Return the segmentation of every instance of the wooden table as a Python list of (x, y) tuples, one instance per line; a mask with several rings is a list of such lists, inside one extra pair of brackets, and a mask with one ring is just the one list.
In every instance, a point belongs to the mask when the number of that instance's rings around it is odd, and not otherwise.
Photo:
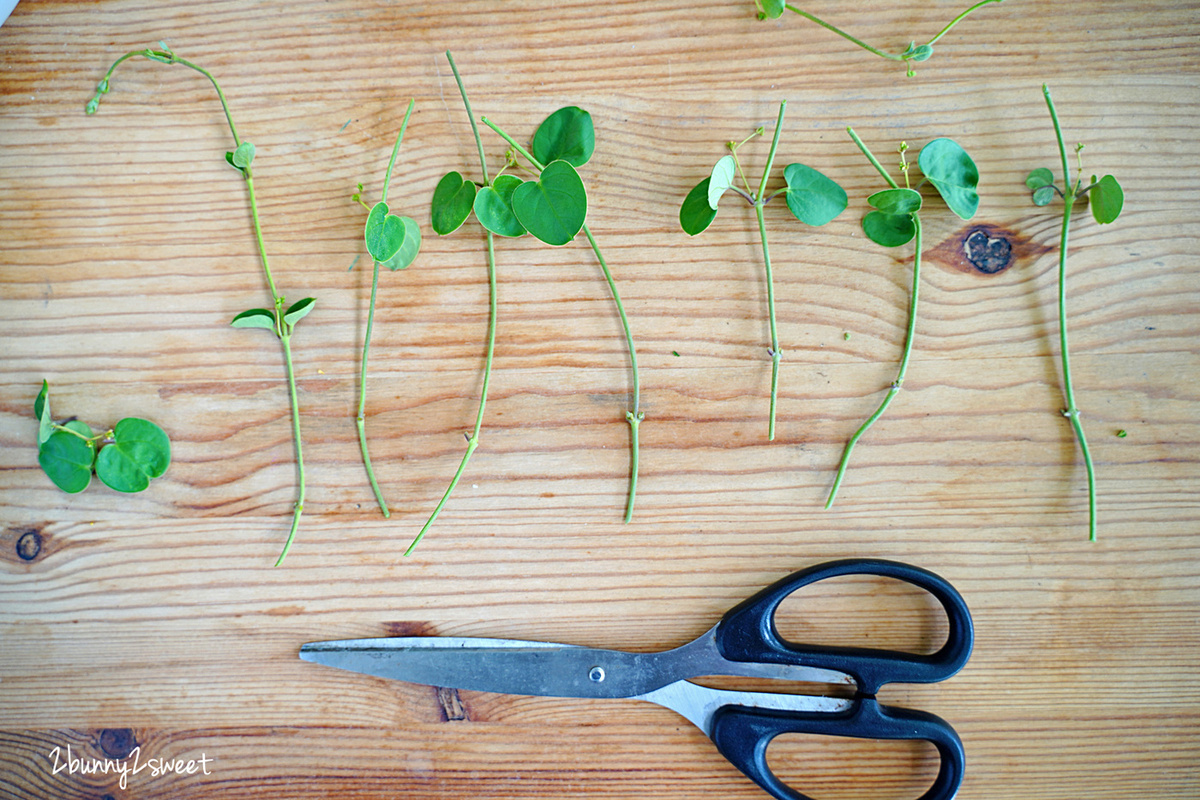
[[(966, 669), (941, 685), (888, 687), (882, 699), (939, 713), (959, 729), (968, 752), (965, 798), (1200, 797), (1200, 553), (1197, 206), (1200, 12), (1194, 2), (1007, 2), (982, 8), (951, 32), (913, 76), (794, 15), (758, 22), (751, 2), (436, 2), (26, 2), (0, 28), (0, 443), (0, 796), (24, 798), (763, 798), (685, 720), (650, 704), (522, 698), (417, 687), (320, 668), (296, 658), (305, 640), (412, 633), (529, 638), (645, 651), (677, 646), (710, 627), (731, 604), (788, 572), (835, 557), (870, 556), (907, 560), (952, 580), (975, 614), (977, 647)], [(475, 147), (444, 50), (460, 67), (475, 109), (525, 140), (548, 112), (572, 103), (592, 112), (598, 147), (582, 172), (592, 201), (587, 220), (611, 267), (632, 322), (641, 368), (641, 471), (635, 521), (621, 523), (629, 469), (629, 362), (608, 289), (585, 240), (555, 249), (528, 238), (497, 241), (499, 320), (489, 398), (479, 447), (438, 523), (412, 556), (402, 555), (457, 468), (481, 393), (488, 315), (486, 240), (475, 223), (443, 238), (429, 230), (429, 197), (446, 171), (480, 177)], [(982, 176), (979, 214), (964, 224), (927, 191), (920, 319), (904, 391), (859, 446), (834, 509), (822, 510), (843, 445), (894, 378), (907, 320), (912, 246), (887, 251), (864, 239), (859, 222), (882, 181), (844, 132), (850, 124), (890, 167), (896, 146), (950, 135), (973, 155)], [(781, 100), (789, 103), (777, 163), (806, 162), (848, 189), (849, 210), (820, 230), (797, 224), (779, 201), (767, 207), (783, 358), (776, 442), (766, 438), (770, 368), (764, 272), (753, 209), (728, 197), (712, 229), (692, 240), (678, 229), (678, 204), (725, 150), (763, 125), (768, 135), (738, 152), (749, 173), (761, 171)], [(271, 264), (282, 294), (318, 299), (294, 337), (308, 485), (304, 518), (288, 560), (274, 569), (297, 493), (281, 348), (268, 332), (230, 328), (233, 314), (268, 302), (242, 179), (222, 159), (231, 139), (212, 88), (194, 72), (138, 59), (122, 66), (95, 117), (82, 113), (94, 87), (117, 56), (162, 41), (218, 76), (242, 135), (259, 148), (253, 167)], [(1078, 214), (1072, 229), (1069, 305), (1075, 386), (1099, 475), (1099, 541), (1088, 543), (1085, 469), (1062, 409), (1056, 306), (1059, 205), (1035, 209), (1023, 181), (1030, 168), (1060, 164), (1040, 85), (1051, 84), (1069, 145), (1086, 141), (1085, 169), (1124, 183), (1125, 214), (1107, 227)], [(156, 420), (173, 438), (172, 467), (144, 494), (60, 493), (38, 469), (33, 399), (48, 378), (55, 412), (105, 427), (130, 414)], [(936, 646), (940, 622), (928, 601), (869, 581), (844, 581), (784, 606), (779, 625), (793, 639), (918, 648)], [(382, 519), (363, 473), (354, 424), (370, 278), (355, 184), (374, 200), (408, 99), (416, 101), (388, 199), (423, 225), (424, 247), (414, 267), (382, 275), (367, 387), (367, 432), (392, 519)], [(915, 797), (936, 760), (922, 747), (792, 739), (771, 749), (779, 773), (822, 797)], [(892, 50), (935, 33), (965, 2), (812, 3), (809, 7), (867, 41)], [(1013, 245), (1013, 264), (992, 275), (963, 264), (962, 239), (978, 227)], [(193, 774), (154, 775), (148, 760), (193, 760)], [(105, 756), (139, 773), (83, 774)], [(493, 174), (506, 145), (483, 131)]]

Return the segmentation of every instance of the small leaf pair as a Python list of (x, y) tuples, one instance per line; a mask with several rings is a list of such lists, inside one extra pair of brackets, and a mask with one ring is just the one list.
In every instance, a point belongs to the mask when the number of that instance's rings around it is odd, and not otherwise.
[(39, 421), (38, 446), (38, 461), (43, 471), (59, 489), (69, 493), (79, 493), (88, 487), (93, 471), (104, 484), (115, 490), (128, 493), (140, 492), (147, 488), (151, 480), (162, 475), (170, 465), (170, 443), (166, 433), (156, 424), (140, 418), (123, 418), (109, 432), (96, 436), (87, 424), (75, 419), (59, 424), (53, 421), (50, 411), (48, 382), (43, 380), (43, 386), (35, 401), (34, 412)]
[(421, 236), (419, 224), (412, 217), (392, 215), (387, 203), (381, 200), (371, 208), (365, 225), (364, 234), (367, 250), (375, 261), (393, 271), (405, 268), (412, 264), (418, 255), (421, 244)]
[[(237, 314), (231, 321), (231, 326), (241, 328), (261, 328), (279, 332), (275, 313), (267, 309), (255, 308)], [(296, 302), (287, 308), (283, 313), (282, 318), (283, 324), (289, 332), (298, 321), (310, 313), (315, 303), (315, 298), (309, 297)]]
[(478, 186), (456, 171), (448, 173), (439, 181), (432, 200), (431, 221), (434, 231), (443, 236), (457, 230), (473, 212), (484, 228), (497, 235), (513, 238), (529, 233), (545, 243), (557, 246), (566, 245), (578, 234), (586, 221), (587, 193), (576, 168), (587, 163), (594, 151), (594, 129), (590, 114), (585, 110), (572, 106), (559, 109), (542, 122), (532, 140), (532, 155), (540, 174), (535, 179), (525, 180), (501, 172), (490, 184)]
[(256, 150), (254, 145), (248, 141), (242, 141), (233, 152), (225, 152), (225, 157), (227, 162), (236, 169), (244, 173), (249, 169), (255, 156)]
[[(1092, 216), (1098, 224), (1109, 224), (1118, 218), (1123, 208), (1124, 196), (1123, 189), (1114, 176), (1108, 174), (1098, 180), (1093, 174), (1091, 185), (1075, 191), (1077, 197), (1085, 196), (1089, 199)], [(1048, 205), (1056, 195), (1063, 195), (1062, 191), (1056, 186), (1053, 172), (1046, 168), (1039, 168), (1030, 172), (1025, 184), (1032, 190), (1032, 200), (1038, 207)]]

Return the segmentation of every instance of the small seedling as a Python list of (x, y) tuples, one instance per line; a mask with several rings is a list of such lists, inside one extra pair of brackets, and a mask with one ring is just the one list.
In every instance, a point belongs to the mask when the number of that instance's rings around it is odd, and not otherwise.
[[(899, 165), (906, 185), (901, 188), (852, 129), (847, 128), (849, 135), (890, 187), (872, 195), (867, 200), (873, 209), (862, 220), (863, 232), (874, 242), (885, 247), (898, 247), (914, 241), (914, 261), (908, 323), (903, 351), (896, 378), (876, 411), (866, 419), (847, 443), (825, 506), (831, 508), (848, 466), (850, 457), (856, 443), (883, 414), (902, 387), (912, 350), (916, 327), (920, 280), (922, 231), (919, 213), (923, 204), (922, 195), (910, 183), (910, 164), (906, 156), (908, 145), (901, 142)], [(939, 137), (921, 148), (917, 163), (925, 179), (933, 185), (948, 207), (960, 218), (966, 220), (973, 216), (979, 204), (977, 189), (979, 176), (975, 164), (963, 148), (951, 139)]]
[(236, 315), (231, 322), (234, 327), (267, 329), (280, 340), (283, 351), (289, 391), (294, 444), (297, 464), (297, 497), (294, 504), (290, 532), (275, 565), (281, 564), (289, 550), (298, 528), (305, 502), (305, 473), (303, 459), (299, 408), (291, 346), (291, 339), (296, 324), (312, 310), (315, 300), (310, 296), (287, 306), (285, 298), (277, 289), (268, 260), (259, 215), (251, 166), (256, 154), (255, 145), (239, 137), (225, 95), (215, 77), (206, 69), (188, 60), (179, 57), (164, 44), (160, 48), (129, 51), (114, 62), (98, 85), (96, 93), (86, 106), (86, 113), (93, 114), (97, 111), (102, 97), (109, 92), (114, 71), (125, 61), (139, 57), (163, 64), (184, 66), (202, 75), (211, 83), (219, 99), (236, 148), (225, 154), (226, 161), (243, 176), (246, 184), (252, 221), (264, 275), (273, 301), (271, 309), (253, 308)]
[(392, 271), (408, 268), (415, 259), (421, 246), (421, 235), (418, 223), (410, 217), (392, 215), (387, 199), (391, 175), (415, 102), (410, 100), (387, 167), (380, 201), (369, 207), (362, 198), (362, 184), (357, 185), (359, 192), (351, 197), (369, 211), (365, 225), (364, 236), (367, 250), (373, 260), (373, 269), (369, 308), (361, 360), (359, 404), (355, 420), (364, 464), (368, 479), (384, 517), (390, 519), (390, 512), (374, 473), (369, 453), (365, 427), (366, 381), (370, 341), (372, 333), (381, 264)]
[(889, 53), (874, 47), (808, 12), (797, 8), (784, 0), (755, 0), (759, 19), (778, 19), (786, 9), (807, 19), (842, 37), (863, 49), (885, 59), (905, 63), (908, 77), (914, 76), (913, 64), (926, 61), (932, 56), (934, 45), (962, 20), (978, 8), (988, 4), (1002, 2), (1002, 0), (981, 0), (960, 13), (935, 36), (926, 43), (918, 45), (913, 40), (902, 53)]
[(79, 493), (88, 487), (93, 471), (105, 485), (120, 492), (133, 493), (145, 490), (153, 479), (163, 475), (170, 463), (170, 443), (167, 434), (155, 423), (139, 418), (124, 418), (103, 433), (95, 434), (87, 424), (73, 417), (60, 423), (54, 421), (50, 410), (48, 382), (44, 380), (42, 388), (34, 403), (34, 415), (39, 421), (38, 444), (38, 460), (42, 469), (58, 488), (69, 493)]
[[(797, 163), (788, 164), (782, 173), (787, 186), (767, 195), (766, 189), (778, 146), (786, 107), (786, 101), (781, 104), (772, 142), (757, 193), (752, 190), (737, 156), (737, 151), (752, 138), (764, 134), (764, 128), (758, 128), (752, 136), (741, 142), (726, 142), (730, 153), (717, 161), (710, 174), (688, 193), (680, 209), (679, 220), (684, 231), (690, 235), (702, 233), (715, 218), (720, 198), (728, 191), (740, 196), (756, 211), (766, 273), (768, 313), (771, 345), (767, 352), (772, 361), (772, 370), (768, 438), (774, 441), (776, 430), (776, 411), (779, 373), (782, 356), (777, 327), (773, 275), (764, 214), (764, 205), (782, 194), (790, 211), (801, 222), (816, 227), (827, 224), (847, 207), (847, 193), (835, 182), (813, 168)], [(742, 187), (736, 185), (740, 176)]]
[[(1066, 408), (1061, 412), (1070, 421), (1084, 459), (1088, 480), (1089, 540), (1095, 541), (1097, 533), (1097, 510), (1095, 472), (1073, 391), (1069, 358), (1066, 307), (1066, 277), (1069, 229), (1074, 202), (1085, 199), (1089, 200), (1092, 216), (1098, 224), (1107, 224), (1116, 220), (1122, 211), (1124, 196), (1121, 186), (1111, 174), (1098, 179), (1093, 175), (1088, 186), (1083, 186), (1082, 144), (1076, 144), (1075, 152), (1078, 163), (1077, 177), (1070, 181), (1070, 164), (1057, 113), (1048, 86), (1043, 85), (1043, 92), (1055, 132), (1061, 158), (1064, 188), (1057, 187), (1052, 171), (1046, 168), (1034, 169), (1027, 178), (1025, 183), (1032, 191), (1032, 200), (1036, 206), (1047, 206), (1057, 194), (1064, 200), (1059, 249), (1058, 306), (1061, 360)], [(1119, 431), (1117, 435), (1123, 437), (1126, 431)]]
[(622, 325), (629, 355), (632, 383), (631, 406), (624, 416), (631, 430), (631, 468), (624, 522), (632, 521), (636, 497), (639, 463), (639, 427), (645, 416), (640, 409), (640, 375), (632, 332), (616, 283), (595, 238), (586, 223), (587, 191), (576, 169), (589, 162), (595, 147), (594, 128), (590, 114), (581, 108), (570, 106), (555, 111), (540, 124), (531, 141), (531, 149), (527, 149), (485, 116), (480, 119), (510, 145), (505, 167), (519, 165), (516, 156), (520, 155), (534, 171), (535, 178), (517, 182), (514, 177), (503, 188), (497, 185), (502, 175), (478, 193), (486, 198), (482, 215), (477, 205), (475, 214), (486, 228), (502, 235), (519, 235), (523, 231), (550, 245), (559, 246), (569, 243), (582, 230), (596, 256), (608, 286)]

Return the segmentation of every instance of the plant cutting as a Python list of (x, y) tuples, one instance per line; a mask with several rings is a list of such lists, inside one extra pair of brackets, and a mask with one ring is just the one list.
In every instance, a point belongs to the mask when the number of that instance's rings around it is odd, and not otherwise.
[[(902, 142), (898, 150), (900, 157), (899, 165), (905, 185), (901, 188), (853, 130), (848, 128), (848, 133), (862, 152), (884, 179), (889, 188), (872, 194), (867, 200), (873, 210), (865, 215), (861, 224), (864, 232), (871, 241), (888, 248), (914, 243), (914, 258), (907, 330), (897, 375), (876, 411), (867, 418), (847, 442), (825, 508), (831, 508), (844, 477), (855, 445), (866, 432), (884, 413), (900, 390), (905, 379), (915, 336), (920, 282), (922, 231), (919, 212), (923, 205), (923, 198), (918, 190), (922, 184), (912, 188), (910, 173), (911, 165), (906, 156), (908, 145)], [(951, 139), (939, 138), (929, 142), (920, 151), (917, 163), (926, 181), (932, 184), (951, 211), (964, 220), (971, 219), (978, 207), (978, 171), (973, 161), (963, 148)]]
[(373, 261), (373, 268), (369, 307), (360, 367), (359, 402), (355, 420), (363, 460), (368, 479), (384, 517), (390, 519), (390, 512), (377, 481), (370, 458), (365, 427), (366, 383), (370, 342), (373, 327), (380, 270), (381, 264), (393, 272), (405, 268), (413, 263), (420, 249), (421, 235), (418, 223), (410, 217), (392, 215), (387, 199), (391, 175), (415, 102), (410, 100), (387, 167), (380, 201), (369, 207), (362, 198), (362, 183), (358, 185), (359, 192), (351, 197), (369, 211), (364, 230), (366, 248)]
[(933, 55), (933, 46), (954, 27), (975, 10), (987, 4), (1002, 2), (1002, 0), (980, 0), (956, 16), (937, 34), (925, 43), (918, 46), (914, 39), (902, 53), (890, 53), (874, 47), (808, 12), (800, 9), (782, 0), (755, 0), (759, 19), (778, 19), (786, 9), (813, 22), (877, 56), (890, 60), (905, 63), (908, 77), (915, 75), (912, 64), (926, 61)]
[[(468, 450), (444, 497), (408, 552), (420, 541), (459, 479), (466, 461), (477, 445), (492, 361), (496, 310), (494, 236), (514, 238), (529, 234), (550, 245), (561, 246), (571, 242), (582, 229), (597, 257), (615, 303), (623, 328), (630, 357), (633, 381), (632, 408), (625, 415), (631, 429), (631, 473), (624, 521), (630, 521), (634, 510), (639, 462), (638, 427), (645, 416), (640, 409), (640, 385), (636, 353), (631, 330), (615, 281), (595, 239), (586, 225), (587, 194), (576, 168), (588, 162), (594, 151), (594, 128), (589, 112), (574, 106), (559, 109), (542, 122), (531, 142), (532, 153), (484, 116), (481, 120), (509, 143), (504, 166), (494, 177), (490, 177), (482, 141), (460, 76), (451, 55), (447, 52), (474, 134), (482, 170), (483, 182), (476, 183), (455, 170), (445, 175), (437, 184), (431, 204), (431, 226), (439, 236), (454, 232), (473, 215), (486, 231), (489, 263), (490, 311), (484, 382), (475, 432), (468, 438)], [(535, 177), (527, 180), (506, 171), (512, 168), (531, 169)], [(528, 162), (529, 168), (518, 164), (518, 154)]]
[(164, 474), (171, 460), (169, 438), (160, 426), (145, 419), (131, 417), (122, 419), (112, 427), (97, 435), (87, 424), (73, 417), (57, 423), (51, 415), (48, 383), (45, 379), (34, 404), (34, 415), (39, 420), (38, 443), (38, 461), (43, 471), (59, 489), (69, 493), (80, 493), (89, 486), (93, 472), (104, 484), (117, 491), (133, 494), (145, 490), (152, 480)]
[(750, 137), (741, 142), (727, 141), (726, 146), (730, 153), (717, 161), (710, 174), (692, 189), (683, 202), (679, 216), (681, 226), (688, 235), (696, 235), (708, 228), (716, 216), (720, 199), (728, 192), (740, 196), (755, 209), (766, 271), (768, 316), (771, 344), (768, 350), (772, 363), (768, 432), (768, 440), (775, 440), (777, 395), (782, 354), (777, 328), (773, 274), (763, 207), (775, 197), (784, 196), (788, 209), (799, 221), (814, 227), (822, 226), (840, 214), (847, 206), (847, 193), (835, 182), (813, 168), (796, 162), (788, 165), (782, 170), (786, 186), (770, 194), (766, 190), (779, 142), (786, 106), (785, 100), (780, 108), (770, 149), (757, 193), (752, 190), (737, 156), (737, 151), (755, 136), (763, 135), (765, 131), (761, 127)]
[[(1066, 408), (1061, 411), (1070, 422), (1084, 459), (1088, 483), (1089, 541), (1097, 539), (1097, 503), (1094, 465), (1089, 451), (1072, 385), (1067, 332), (1066, 285), (1069, 230), (1074, 202), (1088, 200), (1094, 220), (1099, 224), (1108, 224), (1116, 220), (1122, 211), (1124, 198), (1123, 189), (1111, 174), (1098, 179), (1093, 175), (1087, 186), (1083, 184), (1082, 144), (1076, 144), (1077, 172), (1073, 182), (1070, 178), (1070, 164), (1058, 116), (1048, 86), (1043, 85), (1043, 92), (1055, 132), (1063, 171), (1063, 187), (1056, 186), (1053, 172), (1047, 168), (1034, 169), (1027, 177), (1026, 186), (1031, 189), (1033, 203), (1040, 207), (1049, 205), (1056, 195), (1064, 199), (1059, 248), (1058, 293), (1058, 309), (1063, 388)], [(1117, 435), (1123, 437), (1127, 432), (1119, 431)]]
[(537, 127), (529, 150), (485, 116), (480, 119), (510, 145), (506, 166), (516, 166), (518, 153), (534, 171), (534, 177), (503, 188), (491, 187), (492, 192), (482, 192), (487, 200), (481, 223), (498, 233), (506, 229), (515, 232), (517, 226), (543, 242), (555, 246), (565, 245), (583, 232), (597, 259), (613, 299), (623, 330), (629, 356), (632, 382), (631, 405), (624, 416), (630, 427), (630, 474), (624, 522), (631, 522), (634, 513), (639, 467), (639, 427), (645, 416), (640, 409), (640, 375), (631, 327), (613, 276), (595, 238), (586, 223), (587, 203), (586, 189), (576, 169), (589, 161), (594, 151), (595, 139), (593, 122), (588, 111), (570, 105), (553, 112)]
[(290, 399), (292, 427), (297, 469), (297, 496), (293, 506), (291, 525), (286, 542), (275, 564), (279, 567), (289, 551), (300, 523), (305, 501), (305, 474), (303, 458), (299, 408), (291, 346), (291, 339), (296, 325), (312, 310), (315, 300), (311, 296), (288, 305), (284, 296), (278, 290), (268, 261), (258, 209), (251, 166), (256, 154), (256, 147), (250, 142), (240, 138), (223, 91), (216, 79), (208, 70), (188, 60), (179, 57), (164, 44), (160, 50), (144, 49), (127, 52), (114, 62), (98, 85), (95, 95), (86, 105), (86, 113), (95, 114), (102, 99), (110, 90), (112, 77), (116, 69), (127, 60), (138, 57), (163, 64), (184, 66), (204, 76), (212, 85), (221, 104), (235, 147), (225, 154), (226, 161), (245, 178), (252, 222), (263, 271), (273, 302), (271, 309), (253, 308), (236, 315), (231, 322), (234, 327), (266, 329), (275, 335), (282, 345)]

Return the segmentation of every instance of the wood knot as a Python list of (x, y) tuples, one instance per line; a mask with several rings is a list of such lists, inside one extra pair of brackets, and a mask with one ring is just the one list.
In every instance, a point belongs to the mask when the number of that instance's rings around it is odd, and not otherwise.
[(110, 758), (121, 760), (129, 757), (137, 745), (136, 739), (133, 730), (128, 728), (104, 729), (100, 731), (98, 746), (102, 753)]
[(927, 254), (930, 259), (957, 270), (981, 276), (997, 274), (1006, 270), (1021, 260), (1037, 257), (1049, 251), (1049, 247), (1033, 243), (1030, 239), (1000, 226), (986, 223), (978, 223), (961, 228)]

